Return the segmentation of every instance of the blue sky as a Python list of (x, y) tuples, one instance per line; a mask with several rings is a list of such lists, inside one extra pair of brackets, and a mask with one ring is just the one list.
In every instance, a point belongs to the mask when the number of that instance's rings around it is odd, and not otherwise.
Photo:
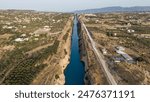
[(121, 6), (125, 7), (136, 6), (150, 6), (150, 0), (0, 0), (0, 9), (28, 9), (44, 11), (71, 11), (85, 9), (95, 8), (99, 8), (113, 6)]

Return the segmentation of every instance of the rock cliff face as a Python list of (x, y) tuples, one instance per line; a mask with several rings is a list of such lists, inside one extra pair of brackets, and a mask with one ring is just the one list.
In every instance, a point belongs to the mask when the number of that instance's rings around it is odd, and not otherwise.
[(108, 84), (105, 77), (104, 76), (104, 75), (97, 61), (94, 53), (93, 53), (91, 45), (86, 33), (82, 27), (79, 19), (78, 28), (79, 36), (80, 40), (79, 38), (80, 55), (81, 59), (85, 64), (85, 73), (86, 71), (85, 78), (85, 84), (99, 85), (100, 84)]
[(58, 54), (59, 56), (57, 57), (60, 57), (59, 64), (61, 71), (59, 75), (59, 76), (58, 80), (56, 77), (53, 84), (57, 84), (61, 85), (65, 84), (65, 80), (64, 71), (67, 66), (70, 62), (71, 47), (71, 40), (72, 28), (73, 24), (72, 26), (73, 22), (73, 19), (71, 19), (70, 24), (68, 26), (68, 30), (66, 34), (68, 34), (68, 37), (67, 38), (63, 37), (63, 40), (61, 44), (59, 45), (61, 46), (58, 53), (60, 54)]
[(68, 21), (61, 34), (59, 35), (58, 39), (59, 43), (60, 41), (59, 46), (55, 55), (50, 56), (49, 59), (48, 59), (44, 62), (48, 64), (48, 66), (33, 80), (32, 84), (35, 84), (40, 85), (38, 84), (45, 85), (63, 85), (65, 83), (65, 79), (64, 72), (65, 69), (69, 63), (71, 47), (71, 36), (72, 32), (73, 22), (74, 17), (72, 15)]

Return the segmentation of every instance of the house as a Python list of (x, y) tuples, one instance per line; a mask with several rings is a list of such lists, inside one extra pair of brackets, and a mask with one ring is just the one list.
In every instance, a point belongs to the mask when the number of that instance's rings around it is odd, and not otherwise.
[(12, 29), (13, 27), (12, 26), (8, 26), (7, 29)]
[(17, 42), (23, 42), (24, 41), (23, 38), (18, 38), (14, 40)]
[(136, 31), (132, 29), (128, 29), (127, 32), (130, 33), (134, 33)]
[(26, 26), (24, 26), (21, 28), (26, 28)]
[(34, 38), (35, 41), (39, 40), (39, 38)]
[(107, 50), (104, 48), (103, 47), (102, 52), (103, 54), (107, 54)]
[[(128, 53), (122, 52), (126, 49), (124, 47), (120, 46), (118, 47), (116, 47), (116, 52), (121, 55), (124, 59), (124, 61), (128, 62), (129, 63), (133, 63), (134, 61), (132, 57), (127, 54)], [(118, 60), (118, 59), (117, 58), (117, 60)]]
[(131, 23), (127, 23), (127, 26), (130, 27), (132, 26)]
[(29, 41), (29, 38), (24, 38), (24, 41)]
[(114, 36), (117, 36), (117, 33), (114, 33)]
[(26, 37), (26, 34), (22, 34), (21, 37)]
[(47, 26), (44, 26), (44, 29), (49, 29), (51, 27)]
[(116, 48), (116, 50), (123, 51), (126, 49), (122, 46), (118, 46), (114, 48)]
[(57, 20), (57, 24), (58, 23), (62, 20)]

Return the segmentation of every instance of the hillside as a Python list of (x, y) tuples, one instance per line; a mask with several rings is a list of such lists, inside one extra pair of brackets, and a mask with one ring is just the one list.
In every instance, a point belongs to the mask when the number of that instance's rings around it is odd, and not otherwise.
[(139, 12), (146, 11), (150, 11), (150, 6), (141, 6), (129, 7), (125, 7), (116, 6), (112, 7), (108, 7), (102, 8), (90, 9), (82, 10), (74, 11), (74, 13), (98, 13), (111, 12)]

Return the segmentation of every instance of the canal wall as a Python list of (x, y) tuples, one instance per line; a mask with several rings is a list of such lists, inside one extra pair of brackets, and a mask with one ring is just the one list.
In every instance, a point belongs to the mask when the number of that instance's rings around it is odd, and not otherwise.
[[(71, 39), (72, 41), (71, 37), (72, 39), (73, 24), (74, 17), (72, 17), (68, 22), (68, 24), (66, 28), (66, 31), (63, 32), (65, 32), (62, 38), (59, 38), (62, 40), (60, 44), (60, 45), (59, 49), (60, 47), (58, 54), (59, 52), (58, 56), (59, 55), (58, 57), (60, 57), (59, 66), (56, 68), (60, 68), (61, 70), (58, 76), (60, 77), (56, 78), (56, 76), (53, 81), (53, 84), (56, 85), (64, 85), (65, 83), (65, 77), (64, 72), (67, 67), (67, 66), (70, 62), (71, 47)], [(67, 33), (67, 37), (65, 37), (66, 35)]]
[(86, 57), (87, 53), (85, 46), (85, 42), (82, 40), (84, 40), (83, 36), (84, 37), (82, 34), (83, 32), (81, 28), (81, 25), (80, 20), (77, 25), (78, 29), (79, 39), (79, 46), (80, 58), (82, 62), (83, 60), (83, 62), (85, 66), (84, 65), (85, 69), (85, 75), (84, 80), (85, 84), (90, 84), (90, 81), (88, 77), (87, 76), (88, 63), (87, 62), (87, 55)]
[(81, 23), (81, 19), (79, 17), (78, 28), (79, 36), (79, 40), (80, 56), (81, 60), (85, 63), (85, 79), (84, 77), (85, 84), (90, 85), (88, 84), (93, 85), (108, 84), (102, 70), (101, 69), (96, 59), (96, 57), (92, 49), (90, 41), (87, 36), (86, 32), (83, 28)]

